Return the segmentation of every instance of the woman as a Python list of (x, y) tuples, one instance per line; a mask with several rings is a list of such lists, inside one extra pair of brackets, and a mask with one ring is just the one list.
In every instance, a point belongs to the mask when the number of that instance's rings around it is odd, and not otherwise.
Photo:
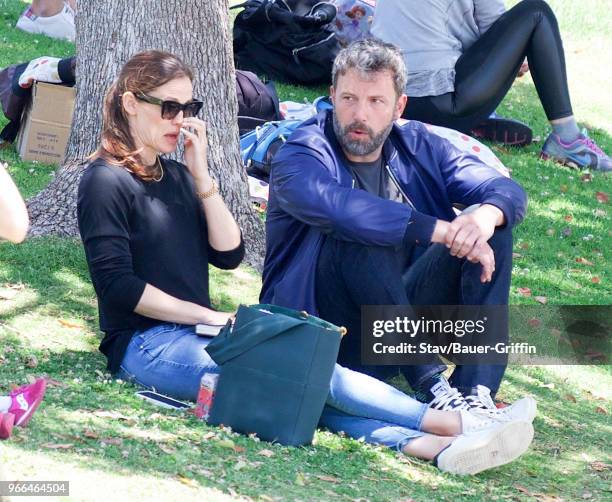
[[(220, 268), (235, 268), (245, 254), (240, 230), (225, 205), (209, 173), (206, 158), (206, 124), (196, 117), (202, 103), (192, 99), (192, 73), (178, 57), (157, 50), (136, 54), (124, 67), (105, 98), (102, 144), (84, 174), (79, 188), (78, 219), (88, 264), (99, 302), (101, 329), (106, 333), (100, 349), (108, 358), (109, 369), (115, 375), (179, 399), (195, 400), (202, 374), (219, 370), (205, 350), (209, 339), (196, 336), (194, 327), (196, 323), (223, 324), (233, 315), (211, 309), (208, 291), (208, 262)], [(515, 405), (501, 418), (466, 411), (436, 411), (379, 381), (337, 365), (330, 387), (330, 394), (320, 423), (333, 430), (392, 447), (403, 453), (436, 460), (440, 468), (450, 472), (473, 473), (512, 461), (526, 450), (534, 434), (531, 422)], [(159, 157), (175, 150), (181, 130), (185, 137), (185, 165)]]
[(563, 48), (556, 18), (548, 4), (542, 0), (523, 0), (505, 13), (504, 0), (417, 0), (409, 2), (394, 0), (378, 0), (372, 27), (372, 34), (399, 47), (403, 52), (409, 72), (406, 94), (410, 97), (404, 117), (447, 127), (512, 144), (525, 144), (524, 127), (515, 121), (492, 119), (485, 122), (505, 96), (519, 72), (526, 57), (541, 102), (553, 130), (542, 148), (542, 156), (565, 164), (604, 171), (612, 170), (612, 160), (579, 128), (574, 117), (569, 96)]
[[(25, 427), (42, 400), (46, 389), (46, 380), (38, 379), (34, 383), (16, 388), (7, 395), (0, 396), (0, 439), (8, 439), (12, 433), (13, 426)], [(0, 163), (0, 241), (5, 239), (15, 243), (20, 243), (25, 239), (29, 225), (29, 219), (26, 206), (15, 184), (3, 164)]]

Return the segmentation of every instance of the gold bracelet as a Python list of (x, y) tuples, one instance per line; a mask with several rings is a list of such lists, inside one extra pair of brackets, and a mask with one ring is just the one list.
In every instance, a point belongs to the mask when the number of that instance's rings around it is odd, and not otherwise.
[(213, 184), (212, 188), (205, 192), (202, 192), (196, 191), (196, 195), (201, 199), (204, 200), (209, 198), (218, 193), (219, 193), (218, 187), (215, 181), (213, 179)]

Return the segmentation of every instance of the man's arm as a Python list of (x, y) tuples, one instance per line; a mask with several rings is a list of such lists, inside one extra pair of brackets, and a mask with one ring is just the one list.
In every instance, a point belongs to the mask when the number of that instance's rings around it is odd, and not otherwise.
[(283, 210), (299, 220), (341, 240), (363, 243), (367, 245), (392, 246), (402, 245), (407, 236), (409, 241), (426, 245), (430, 242), (436, 218), (423, 214), (403, 204), (380, 198), (365, 191), (342, 186), (333, 178), (321, 159), (306, 150), (290, 149), (285, 146), (278, 152), (272, 169), (271, 184), (271, 195)]
[(18, 243), (24, 240), (29, 226), (29, 220), (27, 210), (24, 202), (17, 188), (3, 164), (0, 163), (0, 239), (6, 239), (14, 243)]

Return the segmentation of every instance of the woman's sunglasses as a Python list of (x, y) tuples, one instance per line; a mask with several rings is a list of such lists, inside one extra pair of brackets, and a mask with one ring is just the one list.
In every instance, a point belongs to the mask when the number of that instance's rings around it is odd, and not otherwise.
[(161, 106), (161, 115), (163, 119), (172, 120), (182, 111), (185, 118), (191, 117), (195, 117), (200, 110), (202, 109), (203, 103), (202, 101), (194, 100), (184, 104), (174, 101), (161, 100), (161, 99), (142, 93), (136, 93), (135, 97), (140, 100), (148, 103)]

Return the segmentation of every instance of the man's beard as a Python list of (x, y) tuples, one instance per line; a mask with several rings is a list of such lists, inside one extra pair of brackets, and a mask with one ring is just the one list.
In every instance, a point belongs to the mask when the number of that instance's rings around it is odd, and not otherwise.
[[(364, 124), (356, 121), (344, 127), (339, 123), (335, 111), (333, 114), (333, 126), (336, 137), (343, 150), (350, 155), (357, 156), (365, 156), (370, 154), (377, 150), (384, 142), (387, 138), (393, 126), (393, 121), (390, 122), (387, 127), (378, 134), (374, 134), (373, 130)], [(348, 134), (356, 130), (366, 131), (369, 139), (364, 141), (358, 139), (352, 140), (348, 139)]]

